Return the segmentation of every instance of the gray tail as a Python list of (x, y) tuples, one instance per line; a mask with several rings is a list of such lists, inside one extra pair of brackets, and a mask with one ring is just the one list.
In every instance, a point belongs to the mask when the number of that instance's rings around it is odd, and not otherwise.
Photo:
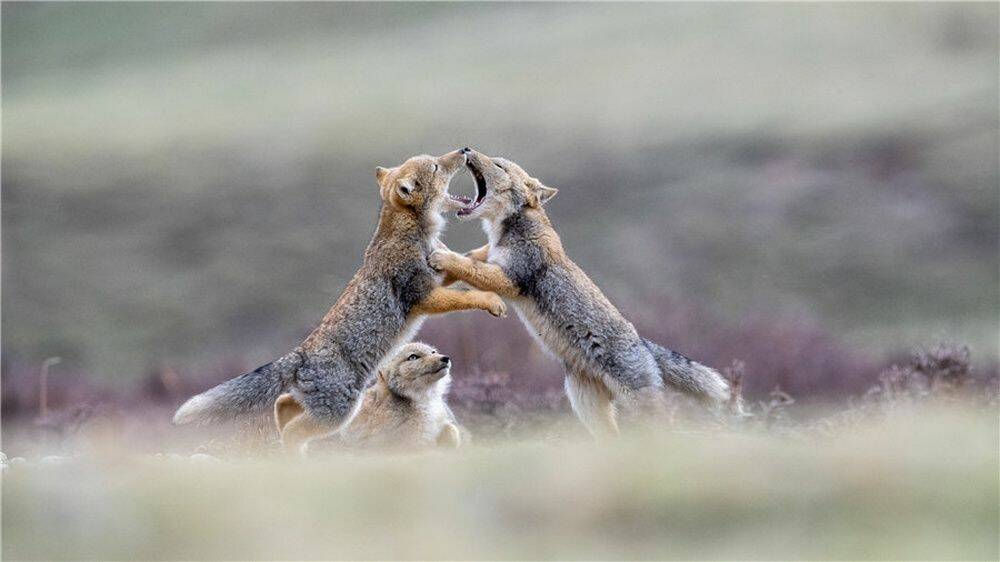
[(275, 361), (262, 366), (252, 371), (231, 379), (187, 400), (176, 412), (173, 418), (175, 424), (197, 423), (202, 424), (230, 419), (258, 412), (271, 405), (282, 392), (303, 362), (302, 356), (297, 352), (293, 352)]
[(693, 397), (706, 404), (717, 407), (724, 405), (730, 399), (731, 391), (730, 385), (716, 370), (696, 362), (679, 353), (665, 348), (649, 340), (642, 338), (644, 343), (656, 360), (665, 383)]

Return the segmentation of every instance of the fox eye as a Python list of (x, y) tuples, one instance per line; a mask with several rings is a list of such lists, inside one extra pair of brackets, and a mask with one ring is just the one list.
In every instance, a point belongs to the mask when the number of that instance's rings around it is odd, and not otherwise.
[(433, 172), (435, 173), (437, 172), (439, 168), (438, 164), (435, 163), (434, 165)]
[(494, 161), (494, 165), (498, 168), (506, 172), (506, 171), (499, 163), (495, 162)]
[(419, 359), (420, 356), (417, 354), (412, 354), (406, 359), (409, 361)]

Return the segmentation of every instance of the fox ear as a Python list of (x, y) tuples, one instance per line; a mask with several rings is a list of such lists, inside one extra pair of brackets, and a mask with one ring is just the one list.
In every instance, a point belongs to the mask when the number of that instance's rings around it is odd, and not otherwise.
[(558, 193), (558, 189), (549, 187), (536, 180), (533, 180), (530, 187), (538, 202), (538, 206), (542, 206), (554, 197)]
[(539, 184), (538, 197), (540, 205), (544, 205), (558, 193), (558, 189)]
[(382, 183), (385, 177), (389, 174), (390, 170), (384, 167), (378, 166), (375, 171), (376, 177), (379, 184), (383, 184)]

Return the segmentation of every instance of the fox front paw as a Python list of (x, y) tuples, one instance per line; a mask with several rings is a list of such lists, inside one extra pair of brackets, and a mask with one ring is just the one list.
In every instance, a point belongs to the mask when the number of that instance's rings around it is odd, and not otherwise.
[(488, 297), (486, 309), (489, 313), (495, 317), (502, 318), (506, 316), (506, 305), (502, 298), (491, 292)]
[(429, 255), (428, 260), (429, 265), (434, 269), (438, 271), (446, 271), (454, 267), (462, 257), (449, 250), (435, 250)]
[(461, 437), (459, 429), (453, 424), (448, 422), (442, 429), (437, 437), (436, 442), (438, 447), (454, 449), (459, 447), (461, 444)]

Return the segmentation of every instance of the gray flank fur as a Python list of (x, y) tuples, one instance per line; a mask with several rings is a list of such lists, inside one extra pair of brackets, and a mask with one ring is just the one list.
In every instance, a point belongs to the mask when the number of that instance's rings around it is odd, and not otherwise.
[(636, 390), (659, 385), (655, 365), (634, 328), (598, 290), (589, 288), (582, 281), (588, 278), (573, 262), (553, 263), (536, 241), (539, 224), (518, 213), (504, 220), (504, 233), (498, 242), (499, 246), (510, 249), (504, 271), (518, 288), (521, 294), (529, 299), (548, 328), (530, 327), (539, 331), (549, 347), (564, 360), (569, 370), (586, 366), (588, 371), (608, 375), (623, 389)]
[(507, 249), (504, 272), (518, 288), (522, 296), (530, 300), (539, 318), (535, 321), (548, 326), (531, 326), (564, 361), (570, 371), (580, 368), (609, 378), (623, 389), (636, 391), (663, 383), (713, 406), (719, 406), (730, 398), (730, 386), (718, 372), (639, 336), (634, 327), (592, 283), (583, 271), (570, 261), (554, 262), (537, 242), (540, 234), (546, 227), (520, 212), (504, 219), (497, 246)]

